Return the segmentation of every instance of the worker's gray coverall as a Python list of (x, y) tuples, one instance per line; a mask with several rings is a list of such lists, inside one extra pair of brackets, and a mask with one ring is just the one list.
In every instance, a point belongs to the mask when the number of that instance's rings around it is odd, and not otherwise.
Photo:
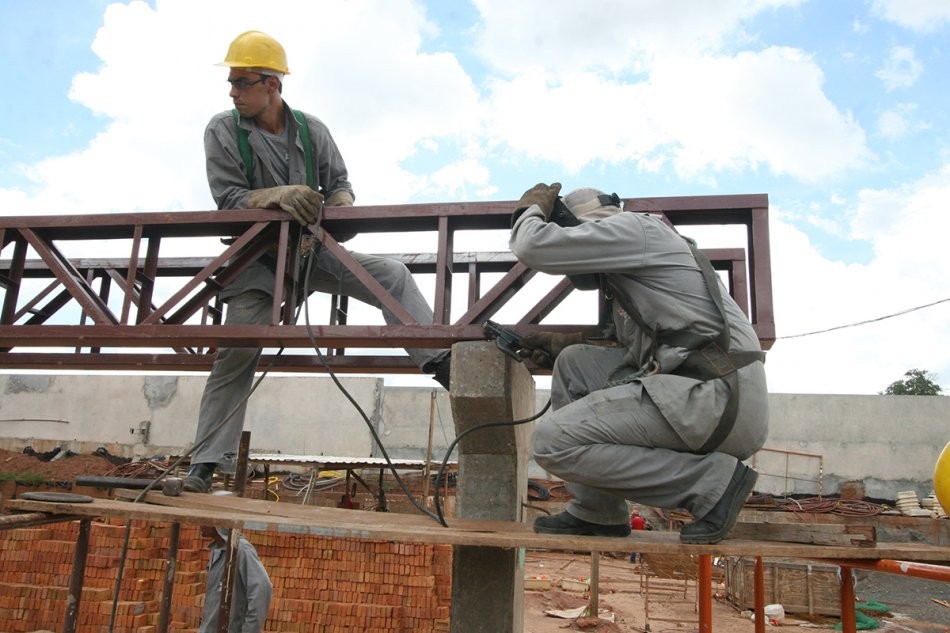
[[(516, 221), (510, 239), (511, 250), (525, 265), (542, 272), (567, 275), (604, 274), (608, 288), (614, 294), (613, 317), (619, 347), (576, 345), (567, 347), (555, 360), (552, 383), (552, 412), (534, 430), (533, 449), (536, 462), (547, 471), (565, 480), (574, 496), (567, 509), (575, 517), (598, 524), (621, 524), (630, 520), (625, 499), (656, 507), (684, 508), (698, 518), (708, 513), (723, 494), (739, 460), (748, 458), (764, 444), (768, 430), (767, 388), (763, 363), (758, 360), (738, 369), (739, 401), (735, 426), (719, 448), (708, 454), (696, 454), (715, 429), (728, 399), (729, 389), (724, 379), (702, 381), (673, 374), (690, 350), (661, 344), (651, 358), (651, 338), (620, 305), (636, 306), (644, 322), (658, 331), (687, 331), (714, 339), (722, 330), (722, 320), (686, 241), (656, 216), (622, 211), (605, 219), (568, 228), (545, 222), (539, 206), (533, 205)], [(723, 287), (723, 303), (729, 319), (732, 352), (762, 350), (749, 320)], [(625, 362), (638, 368), (656, 359), (660, 372), (617, 387), (603, 388), (610, 374)]]
[[(201, 401), (196, 439), (200, 440), (240, 402), (237, 411), (191, 455), (191, 463), (217, 463), (227, 470), (232, 469), (247, 408), (242, 401), (249, 393), (260, 354), (256, 348), (220, 348), (218, 352)], [(212, 195), (219, 209), (247, 208), (248, 188), (245, 165), (239, 151), (235, 124), (231, 110), (214, 115), (207, 127), (204, 136), (207, 176)], [(264, 260), (253, 264), (219, 294), (228, 304), (225, 322), (229, 324), (265, 324), (270, 323), (274, 273)], [(292, 141), (289, 153), (289, 182), (283, 182), (280, 166), (269, 163), (265, 158), (270, 155), (253, 120), (240, 118), (240, 126), (249, 132), (248, 140), (253, 154), (254, 190), (289, 184), (306, 184), (306, 162), (298, 123), (285, 103), (285, 117)], [(396, 300), (419, 324), (432, 324), (433, 312), (405, 265), (395, 260), (352, 252), (353, 256)], [(315, 183), (326, 198), (341, 189), (352, 192), (343, 158), (326, 125), (316, 117), (305, 115), (309, 125)], [(308, 285), (309, 291), (321, 291), (349, 296), (381, 309), (386, 324), (400, 324), (329, 251), (320, 248)], [(445, 354), (445, 350), (411, 349), (406, 351), (419, 368)]]
[[(272, 583), (252, 544), (240, 536), (236, 558), (236, 570), (233, 591), (231, 595), (229, 633), (259, 633), (263, 631), (272, 595)], [(205, 599), (199, 633), (216, 633), (219, 614), (221, 593), (227, 558), (227, 546), (217, 541), (211, 541), (208, 567)], [(219, 530), (222, 535), (226, 540), (226, 532)]]

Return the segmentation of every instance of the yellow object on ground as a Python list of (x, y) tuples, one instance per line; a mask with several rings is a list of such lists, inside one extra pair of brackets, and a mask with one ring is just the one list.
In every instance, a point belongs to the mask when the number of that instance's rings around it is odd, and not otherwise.
[(935, 466), (933, 478), (934, 492), (945, 513), (950, 514), (950, 442), (944, 448), (938, 458)]

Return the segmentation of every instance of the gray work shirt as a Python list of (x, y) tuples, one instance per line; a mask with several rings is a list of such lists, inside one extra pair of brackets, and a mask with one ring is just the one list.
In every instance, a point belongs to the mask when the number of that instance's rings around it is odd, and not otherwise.
[[(229, 633), (262, 633), (268, 613), (273, 590), (271, 581), (252, 544), (242, 537), (239, 537), (235, 577), (233, 591), (231, 595)], [(216, 633), (220, 606), (220, 599), (227, 559), (227, 546), (214, 540), (210, 546), (210, 556), (207, 571), (207, 586), (201, 624), (198, 633)]]
[[(306, 160), (298, 122), (285, 101), (284, 108), (290, 144), (286, 166), (273, 164), (277, 159), (267, 146), (253, 119), (241, 117), (238, 125), (248, 131), (248, 139), (253, 155), (253, 183), (248, 183), (245, 165), (238, 146), (236, 126), (230, 109), (215, 115), (207, 125), (204, 136), (207, 177), (210, 189), (218, 209), (247, 209), (247, 199), (251, 190), (290, 184), (307, 184)], [(326, 125), (316, 117), (306, 114), (312, 151), (315, 186), (326, 198), (342, 188), (353, 193), (343, 158)], [(252, 265), (220, 293), (224, 300), (248, 290), (258, 290), (271, 294), (274, 286), (274, 275), (270, 268), (259, 262)], [(284, 173), (289, 174), (289, 181), (284, 181)]]
[[(689, 349), (659, 344), (653, 354), (651, 333), (644, 330), (620, 305), (636, 306), (644, 322), (658, 332), (685, 331), (713, 339), (723, 330), (722, 318), (707, 289), (700, 270), (685, 240), (656, 216), (623, 211), (604, 219), (568, 228), (545, 222), (540, 208), (534, 205), (515, 222), (510, 239), (510, 248), (519, 260), (531, 268), (545, 273), (566, 275), (603, 274), (616, 299), (613, 303), (613, 317), (617, 339), (627, 350), (625, 362), (632, 367), (641, 367), (654, 360), (659, 363), (660, 372), (638, 380), (675, 431), (692, 450), (699, 449), (711, 435), (728, 399), (729, 388), (722, 379), (703, 381), (672, 374), (688, 355)], [(763, 365), (758, 361), (739, 369), (740, 401), (736, 428), (744, 428), (742, 416), (760, 414), (767, 393)], [(723, 304), (730, 323), (731, 351), (761, 351), (760, 343), (748, 319), (722, 286)], [(757, 433), (765, 433), (766, 424), (754, 424)]]

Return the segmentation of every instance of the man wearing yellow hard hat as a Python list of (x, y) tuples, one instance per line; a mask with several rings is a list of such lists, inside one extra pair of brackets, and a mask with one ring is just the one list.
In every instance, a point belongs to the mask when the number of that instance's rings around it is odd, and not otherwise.
[[(306, 227), (316, 222), (324, 205), (352, 206), (354, 197), (344, 160), (326, 125), (320, 119), (289, 107), (282, 97), (283, 81), (289, 72), (285, 50), (275, 39), (260, 31), (247, 31), (233, 40), (221, 65), (229, 67), (228, 80), (233, 109), (216, 114), (207, 125), (204, 138), (207, 174), (211, 193), (219, 209), (260, 208), (283, 210)], [(219, 348), (201, 402), (192, 466), (183, 484), (188, 491), (209, 492), (215, 468), (233, 464), (243, 426), (245, 405), (261, 350), (252, 348)], [(220, 298), (228, 304), (226, 324), (269, 324), (276, 263), (272, 255), (264, 255), (221, 291)], [(434, 314), (405, 265), (395, 260), (353, 252), (353, 257), (421, 324), (432, 324)], [(324, 291), (353, 297), (381, 309), (386, 323), (400, 323), (328, 250), (317, 250), (306, 287), (311, 291)], [(409, 349), (408, 354), (417, 366), (447, 388), (450, 369), (449, 350)]]

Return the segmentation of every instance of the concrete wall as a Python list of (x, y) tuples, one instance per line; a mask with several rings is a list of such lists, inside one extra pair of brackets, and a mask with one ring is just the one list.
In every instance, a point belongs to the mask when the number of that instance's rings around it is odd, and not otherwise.
[[(933, 468), (941, 451), (950, 441), (950, 397), (938, 396), (816, 395), (771, 394), (770, 399), (771, 416), (768, 448), (789, 451), (787, 456), (762, 451), (756, 458), (759, 469), (777, 473), (786, 459), (796, 476), (814, 477), (822, 467), (825, 494), (837, 492), (844, 481), (855, 480), (864, 482), (867, 496), (893, 499), (900, 490), (915, 490), (920, 498), (932, 491)], [(818, 491), (810, 482), (792, 481), (792, 490), (807, 492)], [(795, 452), (822, 456), (820, 460), (800, 455)], [(777, 484), (775, 492), (783, 491)]]
[[(755, 466), (762, 474), (757, 490), (774, 493), (830, 494), (838, 492), (843, 482), (857, 480), (864, 483), (866, 496), (892, 500), (898, 491), (915, 490), (920, 498), (931, 492), (933, 467), (940, 452), (950, 440), (950, 397), (771, 394), (770, 437), (765, 450), (755, 456)], [(28, 445), (41, 452), (62, 445), (81, 453), (103, 446), (111, 452), (131, 456), (180, 454), (194, 439), (196, 413), (205, 378), (199, 375), (176, 376), (0, 374), (0, 448), (19, 450)], [(249, 402), (247, 429), (251, 431), (252, 451), (360, 457), (380, 455), (364, 420), (326, 376), (266, 377)], [(422, 459), (426, 454), (432, 420), (432, 456), (439, 461), (455, 435), (448, 395), (442, 388), (384, 387), (382, 379), (347, 377), (340, 380), (363, 410), (392, 457)], [(536, 408), (541, 409), (549, 394), (538, 390)], [(530, 476), (545, 475), (534, 466)]]

